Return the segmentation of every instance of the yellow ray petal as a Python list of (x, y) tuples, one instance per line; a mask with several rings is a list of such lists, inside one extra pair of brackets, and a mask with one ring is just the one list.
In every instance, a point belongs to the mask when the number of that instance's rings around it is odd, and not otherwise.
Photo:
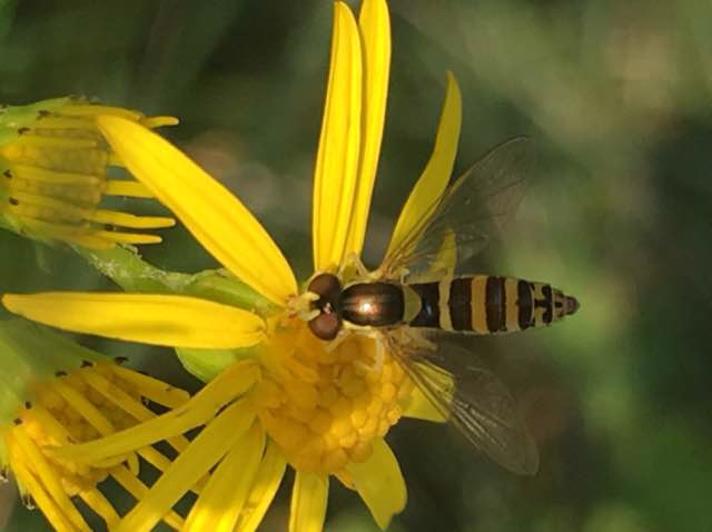
[[(10, 452), (21, 457), (26, 463), (31, 464), (32, 473), (64, 516), (79, 530), (89, 530), (86, 523), (66, 492), (56, 469), (46, 460), (45, 456), (37, 446), (34, 440), (21, 428), (12, 432), (12, 439), (8, 438), (5, 440), (11, 442), (11, 446), (17, 446)], [(19, 462), (15, 459), (14, 463)]]
[[(111, 474), (114, 480), (136, 500), (140, 500), (148, 493), (149, 489), (142, 480), (132, 474), (125, 467), (117, 467), (112, 470)], [(173, 510), (171, 510), (163, 516), (163, 520), (171, 529), (180, 530), (185, 520)], [(109, 529), (112, 531), (116, 530), (117, 525), (116, 523)], [(140, 529), (135, 532), (137, 532), (144, 529)]]
[(96, 488), (93, 488), (88, 490), (80, 491), (79, 496), (90, 509), (104, 520), (108, 529), (111, 530), (115, 524), (119, 521), (119, 516), (109, 500)]
[[(18, 483), (22, 486), (21, 490), (31, 495), (35, 503), (45, 516), (51, 525), (59, 532), (76, 532), (78, 529), (63, 510), (62, 505), (57, 503), (46, 490), (40, 479), (36, 478), (27, 466), (27, 461), (22, 457), (22, 453), (17, 446), (13, 446), (10, 437), (6, 435), (4, 443), (8, 446), (9, 457), (12, 461), (13, 472), (17, 479)], [(88, 530), (86, 526), (78, 530)]]
[(171, 468), (169, 468), (121, 521), (114, 532), (134, 532), (138, 530), (151, 530), (182, 496), (232, 448), (250, 426), (254, 418), (254, 412), (243, 403), (237, 402), (228, 407), (199, 434), (187, 449), (177, 457)]
[(390, 19), (386, 0), (364, 0), (359, 15), (359, 26), (362, 38), (364, 62), (364, 87), (361, 154), (358, 178), (346, 247), (344, 253), (345, 258), (352, 254), (361, 255), (368, 219), (373, 188), (377, 171), (384, 125), (388, 89), (391, 48)]
[(429, 273), (440, 278), (450, 277), (454, 275), (457, 262), (457, 250), (455, 233), (451, 229), (446, 229), (442, 242), (435, 258), (429, 269)]
[(266, 231), (243, 204), (225, 188), (179, 150), (157, 134), (133, 122), (117, 117), (102, 116), (97, 119), (97, 124), (131, 173), (139, 180), (163, 203), (170, 208), (207, 250), (227, 269), (273, 302), (282, 305), (297, 289), (296, 281), (289, 265), (279, 249)]
[(86, 218), (92, 221), (103, 224), (108, 224), (130, 228), (146, 229), (171, 227), (175, 225), (175, 221), (171, 218), (165, 217), (141, 216), (102, 209), (97, 209)]
[(265, 453), (252, 485), (248, 498), (239, 521), (235, 529), (238, 532), (254, 532), (261, 523), (281, 483), (286, 467), (286, 461), (283, 455), (274, 443), (268, 443)]
[(400, 214), (391, 239), (386, 256), (396, 250), (406, 236), (419, 229), (419, 224), (425, 221), (436, 205), (436, 200), (441, 196), (447, 185), (451, 176), (456, 155), (460, 132), (462, 113), (461, 93), (454, 75), (448, 71), (447, 76), (448, 84), (433, 151), (431, 157), (406, 202)]
[(242, 361), (232, 365), (204, 387), (188, 402), (152, 419), (99, 439), (80, 444), (66, 445), (53, 450), (56, 455), (64, 459), (92, 464), (134, 451), (148, 445), (180, 435), (211, 420), (223, 406), (244, 394), (254, 383), (259, 373), (252, 361)]
[(362, 92), (362, 62), (360, 37), (354, 17), (350, 9), (345, 3), (338, 1), (334, 5), (334, 26), (328, 84), (314, 178), (313, 207), (313, 233), (314, 261), (316, 271), (332, 270), (342, 262), (347, 238), (357, 179), (360, 148)]
[(234, 530), (261, 460), (266, 436), (261, 426), (255, 424), (235, 445), (221, 462), (211, 476), (196, 503), (190, 511), (182, 532), (230, 532)]
[(187, 296), (113, 293), (48, 292), (28, 295), (7, 294), (2, 297), (2, 302), (11, 312), (44, 324), (75, 332), (98, 335), (122, 340), (168, 346), (203, 348), (234, 348), (251, 346), (260, 342), (264, 336), (264, 322), (257, 316), (244, 310), (202, 299)]
[(322, 532), (325, 517), (328, 494), (328, 476), (296, 471), (290, 509), (289, 532)]
[[(89, 386), (119, 408), (139, 421), (148, 421), (156, 417), (155, 413), (144, 405), (143, 401), (133, 396), (106, 377), (97, 372), (81, 372), (80, 376)], [(155, 449), (148, 447), (138, 452), (147, 460), (159, 470), (165, 469), (161, 465), (164, 459), (162, 454), (155, 452)], [(182, 436), (178, 436), (167, 440), (168, 444), (178, 451), (182, 451), (189, 443), (188, 439)]]
[(136, 181), (122, 180), (117, 180), (113, 179), (106, 182), (104, 193), (105, 195), (122, 196), (141, 198), (153, 198), (153, 195), (147, 187), (142, 183)]
[(440, 423), (448, 421), (443, 415), (422, 392), (419, 388), (415, 387), (414, 388), (403, 412), (403, 416), (405, 417)]
[(393, 515), (402, 511), (405, 507), (407, 496), (405, 483), (398, 462), (390, 448), (382, 438), (374, 442), (372, 455), (366, 462), (350, 464), (347, 468), (352, 477), (356, 489), (368, 507), (380, 528), (385, 530), (388, 526)]
[(408, 280), (410, 283), (423, 282), (430, 282), (453, 276), (457, 265), (457, 249), (455, 233), (449, 229), (445, 229), (442, 241), (436, 255), (427, 269), (422, 272), (417, 272), (409, 274)]
[(127, 381), (139, 391), (142, 396), (151, 401), (158, 404), (171, 409), (177, 408), (185, 403), (190, 399), (190, 395), (182, 389), (167, 386), (165, 382), (123, 367), (119, 365), (113, 365), (110, 370), (122, 379)]

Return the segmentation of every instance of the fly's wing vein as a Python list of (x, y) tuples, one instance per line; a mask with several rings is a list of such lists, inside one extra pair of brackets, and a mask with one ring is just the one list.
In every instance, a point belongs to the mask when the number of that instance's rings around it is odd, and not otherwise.
[[(443, 246), (456, 246), (458, 264), (463, 264), (482, 250), (495, 235), (500, 232), (515, 211), (523, 196), (526, 171), (531, 164), (532, 154), (529, 140), (524, 137), (517, 137), (497, 146), (457, 179), (426, 209), (424, 218), (383, 261), (380, 270), (385, 278), (398, 278), (404, 270), (418, 275), (427, 270), (443, 251)], [(455, 238), (447, 239), (447, 233), (452, 233)]]
[(433, 348), (405, 346), (391, 339), (390, 349), (414, 384), (418, 386), (439, 412), (445, 417), (465, 436), (468, 441), (496, 462), (509, 470), (519, 474), (534, 474), (538, 468), (538, 455), (536, 447), (519, 415), (515, 402), (505, 385), (470, 352), (457, 346), (444, 343)]

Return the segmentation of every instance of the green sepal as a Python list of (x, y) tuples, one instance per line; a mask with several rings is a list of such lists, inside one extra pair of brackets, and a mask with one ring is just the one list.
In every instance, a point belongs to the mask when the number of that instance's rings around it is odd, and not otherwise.
[(19, 129), (35, 122), (42, 112), (53, 111), (67, 105), (74, 98), (70, 97), (62, 97), (39, 101), (26, 105), (14, 106), (10, 105), (0, 108), (0, 146), (13, 141), (17, 138)]
[(11, 423), (24, 403), (33, 399), (33, 389), (44, 381), (56, 378), (57, 372), (67, 372), (80, 368), (83, 362), (96, 362), (109, 359), (108, 357), (81, 346), (61, 334), (39, 325), (19, 318), (0, 320), (0, 423), (4, 424)]
[(181, 363), (186, 370), (197, 378), (204, 382), (208, 382), (217, 376), (225, 369), (242, 359), (255, 357), (255, 348), (236, 349), (228, 350), (200, 349), (176, 348), (175, 351)]
[[(40, 101), (29, 105), (0, 107), (0, 147), (15, 141), (20, 135), (19, 130), (33, 123), (38, 117), (41, 111), (49, 111), (67, 104), (70, 98), (64, 97)], [(20, 223), (0, 209), (0, 228), (22, 235), (22, 227)], [(0, 175), (0, 204), (3, 204), (9, 200), (8, 188), (4, 185), (2, 175)], [(9, 163), (4, 157), (0, 156), (0, 174), (9, 169)]]
[[(72, 104), (79, 104), (88, 103), (85, 98), (73, 96), (69, 96), (42, 100), (31, 104), (15, 106), (11, 105), (0, 106), (0, 148), (17, 141), (21, 134), (22, 129), (37, 125), (37, 121), (45, 114), (57, 111)], [(0, 208), (0, 229), (8, 230), (17, 234), (48, 245), (54, 245), (58, 243), (48, 235), (45, 235), (38, 231), (29, 231), (21, 219), (17, 218), (5, 209)], [(11, 169), (11, 163), (0, 154), (0, 205), (4, 204), (10, 200), (10, 194), (4, 173)]]

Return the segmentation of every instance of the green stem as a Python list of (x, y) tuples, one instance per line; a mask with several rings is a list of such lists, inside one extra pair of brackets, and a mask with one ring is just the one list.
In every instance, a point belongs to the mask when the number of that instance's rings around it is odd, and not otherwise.
[(112, 280), (124, 290), (128, 292), (144, 292), (191, 295), (231, 305), (255, 312), (261, 315), (268, 315), (274, 311), (274, 306), (247, 285), (221, 270), (209, 270), (195, 274), (187, 274), (164, 271), (144, 261), (137, 252), (128, 248), (118, 246), (112, 249), (99, 251), (78, 247), (74, 249), (84, 258), (98, 271)]
[[(210, 270), (191, 275), (173, 272), (166, 272), (147, 263), (132, 248), (116, 247), (110, 250), (97, 251), (76, 247), (76, 251), (83, 257), (99, 272), (111, 279), (127, 292), (145, 292), (188, 295), (203, 298), (249, 310), (262, 316), (267, 316), (274, 313), (275, 307), (251, 288), (223, 271)], [(226, 367), (240, 359), (254, 355), (254, 351), (250, 349), (220, 350), (186, 349), (176, 348), (176, 353), (184, 367), (193, 375), (205, 382), (210, 381)]]

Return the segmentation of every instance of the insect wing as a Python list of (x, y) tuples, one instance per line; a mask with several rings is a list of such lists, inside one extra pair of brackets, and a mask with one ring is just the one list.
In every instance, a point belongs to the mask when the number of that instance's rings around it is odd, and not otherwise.
[(457, 265), (462, 265), (486, 247), (491, 238), (499, 233), (515, 211), (523, 196), (526, 172), (531, 165), (532, 157), (531, 143), (527, 137), (517, 137), (497, 146), (450, 185), (439, 198), (435, 198), (431, 207), (426, 210), (424, 221), (416, 225), (402, 241), (384, 260), (380, 270), (385, 278), (397, 278), (404, 272), (420, 276), (431, 270), (439, 257), (448, 252), (447, 247), (455, 246)]
[(423, 348), (410, 351), (393, 342), (391, 350), (408, 375), (437, 409), (477, 448), (503, 467), (515, 473), (530, 475), (537, 472), (539, 461), (537, 448), (519, 414), (515, 401), (503, 383), (472, 353), (454, 344), (442, 343), (433, 349)]

